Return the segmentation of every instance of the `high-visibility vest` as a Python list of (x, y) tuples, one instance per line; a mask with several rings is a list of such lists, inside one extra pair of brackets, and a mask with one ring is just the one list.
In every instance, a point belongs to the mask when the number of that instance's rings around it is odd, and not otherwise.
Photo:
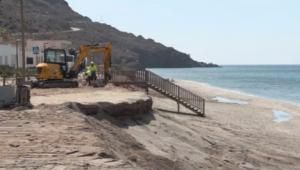
[(89, 65), (86, 69), (85, 73), (87, 76), (91, 76), (92, 72), (90, 68), (90, 67)]
[(91, 71), (92, 72), (97, 72), (97, 67), (94, 63), (94, 65), (90, 65), (89, 68)]

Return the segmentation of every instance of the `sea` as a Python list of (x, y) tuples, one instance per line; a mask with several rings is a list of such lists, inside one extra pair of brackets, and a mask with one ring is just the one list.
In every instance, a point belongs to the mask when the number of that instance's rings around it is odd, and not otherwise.
[(231, 65), (228, 65), (217, 68), (189, 68), (167, 69), (148, 69), (155, 73), (166, 78), (176, 79), (189, 80), (195, 81), (213, 86), (245, 93), (266, 98), (289, 102), (300, 105), (300, 65)]

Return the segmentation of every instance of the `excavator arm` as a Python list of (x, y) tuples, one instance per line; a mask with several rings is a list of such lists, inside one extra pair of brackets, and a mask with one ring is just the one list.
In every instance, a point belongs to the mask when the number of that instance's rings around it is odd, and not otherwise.
[(104, 45), (81, 45), (80, 48), (79, 53), (74, 64), (71, 69), (71, 73), (76, 75), (79, 73), (80, 67), (82, 63), (86, 58), (90, 57), (90, 55), (95, 53), (99, 53), (103, 54), (104, 74), (104, 78), (107, 82), (110, 79), (109, 74), (109, 68), (111, 68), (111, 61), (112, 49), (112, 45), (111, 43), (107, 43)]

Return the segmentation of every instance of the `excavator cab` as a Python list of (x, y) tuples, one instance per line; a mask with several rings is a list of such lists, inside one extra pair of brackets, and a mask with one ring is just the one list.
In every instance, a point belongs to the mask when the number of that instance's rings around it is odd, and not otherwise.
[(40, 80), (59, 80), (64, 78), (67, 76), (68, 66), (67, 61), (67, 57), (66, 53), (64, 49), (45, 49), (44, 54), (44, 63), (41, 63), (36, 66), (37, 68), (37, 79)]
[(70, 88), (74, 87), (78, 87), (78, 82), (74, 80), (69, 78), (69, 74), (68, 72), (69, 68), (68, 61), (68, 56), (66, 55), (66, 51), (63, 49), (45, 49), (44, 54), (44, 61), (43, 63), (39, 63), (36, 67), (37, 71), (37, 73), (36, 77), (38, 81), (33, 84), (34, 87), (49, 88), (59, 87), (63, 88), (70, 87)]

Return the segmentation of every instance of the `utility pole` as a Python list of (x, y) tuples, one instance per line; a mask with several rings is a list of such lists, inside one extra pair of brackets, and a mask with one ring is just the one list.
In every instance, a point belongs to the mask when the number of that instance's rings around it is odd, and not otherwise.
[(22, 67), (25, 72), (25, 30), (24, 15), (24, 4), (23, 0), (20, 0), (21, 12), (20, 10), (21, 14), (21, 23), (22, 37), (22, 41), (21, 39), (22, 43)]
[(19, 44), (18, 46), (20, 40), (18, 38), (16, 41), (16, 69), (20, 68), (19, 67), (19, 61), (18, 63), (19, 59), (19, 53), (18, 55), (19, 51), (19, 47), (18, 49)]

